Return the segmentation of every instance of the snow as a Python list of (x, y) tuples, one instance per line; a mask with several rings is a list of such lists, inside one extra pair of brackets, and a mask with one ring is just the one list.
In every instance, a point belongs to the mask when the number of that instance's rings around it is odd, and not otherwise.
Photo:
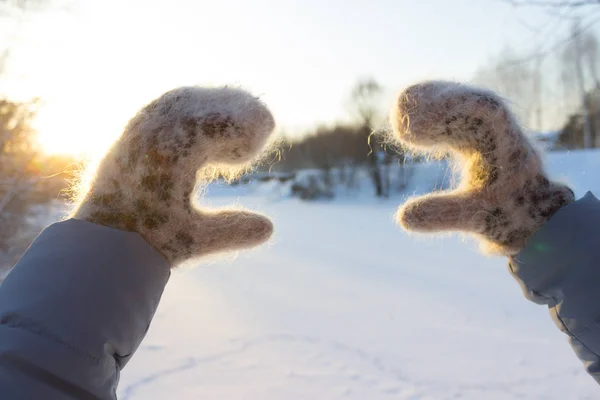
[[(545, 308), (526, 301), (516, 283), (507, 273), (504, 259), (479, 256), (473, 243), (454, 237), (419, 238), (407, 235), (393, 224), (392, 217), (399, 201), (367, 199), (308, 203), (293, 199), (275, 200), (276, 187), (266, 184), (265, 190), (242, 188), (208, 190), (206, 202), (215, 205), (238, 203), (263, 211), (272, 217), (278, 230), (271, 244), (226, 260), (212, 260), (195, 267), (187, 266), (174, 272), (146, 340), (123, 373), (119, 393), (122, 400), (175, 398), (180, 399), (400, 399), (422, 400), (447, 399), (597, 399), (598, 388), (569, 347), (566, 337), (554, 326)], [(588, 188), (600, 194), (600, 183), (595, 173), (600, 168), (600, 152), (553, 153), (547, 162), (552, 175), (573, 185), (580, 197)], [(419, 193), (436, 185), (423, 177), (438, 176), (430, 166), (420, 166), (412, 190)]]
[[(214, 205), (240, 204), (265, 212), (273, 218), (277, 231), (270, 244), (232, 258), (205, 261), (198, 266), (186, 266), (174, 271), (147, 337), (123, 372), (118, 392), (121, 400), (188, 399), (399, 399), (403, 400), (596, 399), (600, 390), (572, 352), (565, 336), (555, 327), (545, 308), (526, 301), (507, 271), (505, 259), (480, 256), (474, 243), (452, 236), (428, 238), (406, 235), (393, 222), (393, 214), (401, 198), (378, 201), (368, 196), (312, 203), (281, 197), (277, 186), (267, 182), (264, 186), (209, 188), (205, 202)], [(550, 154), (548, 162), (552, 176), (569, 182), (581, 197), (588, 189), (600, 194), (600, 151)], [(411, 192), (423, 192), (440, 185), (439, 179), (449, 175), (434, 164), (416, 167)]]

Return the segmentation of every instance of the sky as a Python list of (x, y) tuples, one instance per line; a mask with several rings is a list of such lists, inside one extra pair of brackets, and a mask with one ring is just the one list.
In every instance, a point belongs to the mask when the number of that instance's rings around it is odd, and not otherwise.
[(279, 131), (291, 136), (298, 135), (316, 125), (349, 119), (348, 96), (354, 83), (364, 77), (373, 77), (386, 88), (382, 102), (391, 104), (394, 95), (407, 85), (423, 79), (448, 79), (468, 81), (476, 70), (508, 46), (525, 55), (565, 36), (568, 24), (537, 8), (512, 7), (502, 0), (174, 0), (167, 1), (139, 0), (63, 0), (59, 2), (49, 3), (42, 11), (30, 12), (20, 20), (4, 18), (0, 24), (0, 35), (11, 44), (9, 62), (0, 83), (0, 91), (18, 98), (41, 97), (43, 104), (36, 125), (40, 131), (40, 139), (50, 152), (94, 152), (105, 148), (119, 135), (124, 124), (142, 106), (165, 91), (181, 85), (235, 85), (244, 87), (262, 98), (274, 114)]

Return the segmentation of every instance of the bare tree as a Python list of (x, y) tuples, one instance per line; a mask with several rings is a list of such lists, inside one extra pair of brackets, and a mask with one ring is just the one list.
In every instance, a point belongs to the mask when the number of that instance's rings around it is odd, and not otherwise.
[(598, 42), (594, 33), (590, 31), (582, 31), (580, 20), (575, 20), (572, 26), (572, 35), (573, 40), (566, 44), (560, 56), (561, 74), (565, 88), (565, 92), (568, 97), (577, 99), (576, 104), (583, 103), (581, 109), (583, 128), (583, 144), (584, 148), (595, 147), (597, 142), (595, 128), (596, 124), (593, 117), (596, 112), (592, 106), (589, 90), (598, 86), (598, 73), (597, 68), (599, 52), (598, 51)]
[(371, 78), (366, 78), (359, 81), (352, 89), (350, 98), (352, 111), (357, 115), (359, 122), (367, 126), (372, 127), (376, 119), (380, 115), (378, 106), (381, 94), (383, 89), (378, 82)]
[(542, 102), (543, 76), (541, 68), (543, 59), (538, 57), (533, 65), (518, 62), (519, 58), (512, 50), (507, 48), (487, 65), (477, 70), (473, 78), (474, 83), (487, 87), (496, 91), (516, 105), (515, 109), (521, 120), (530, 127), (534, 120), (537, 130), (542, 130)]
[(364, 138), (370, 145), (370, 150), (367, 155), (370, 174), (378, 197), (383, 197), (388, 195), (385, 189), (381, 169), (382, 153), (380, 147), (376, 142), (371, 140), (372, 134), (375, 128), (375, 124), (381, 116), (380, 111), (380, 102), (383, 89), (373, 78), (366, 78), (358, 82), (351, 91), (350, 100), (350, 105), (351, 109), (356, 116), (357, 122)]
[(547, 8), (553, 9), (560, 8), (582, 8), (592, 6), (600, 6), (600, 0), (580, 0), (560, 1), (562, 0), (555, 1), (533, 0), (501, 0), (504, 2), (514, 6), (527, 6)]
[(563, 98), (563, 113), (567, 115), (573, 112), (574, 107), (581, 107), (582, 119), (586, 146), (594, 146), (596, 141), (594, 131), (594, 118), (588, 117), (591, 105), (588, 97), (591, 87), (599, 87), (598, 54), (598, 42), (591, 30), (600, 20), (600, 0), (497, 0), (518, 8), (534, 8), (548, 15), (555, 20), (553, 24), (546, 24), (543, 28), (533, 29), (538, 37), (543, 29), (550, 25), (555, 28), (567, 21), (573, 21), (570, 33), (557, 41), (550, 43), (538, 48), (528, 56), (515, 61), (522, 64), (540, 63), (554, 54), (558, 55), (557, 63), (551, 62), (550, 66), (558, 71), (559, 80), (567, 96)]
[(584, 69), (586, 66), (588, 71), (595, 87), (599, 87), (600, 83), (598, 76), (599, 46), (599, 44), (596, 35), (591, 32), (586, 32), (581, 39), (581, 47)]

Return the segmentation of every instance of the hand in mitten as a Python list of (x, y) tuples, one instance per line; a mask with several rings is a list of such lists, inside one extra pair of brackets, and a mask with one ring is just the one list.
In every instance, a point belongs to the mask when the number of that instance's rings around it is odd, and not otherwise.
[(461, 181), (456, 189), (411, 199), (398, 210), (397, 219), (406, 230), (419, 232), (460, 231), (473, 234), (480, 240), (488, 252), (510, 256), (519, 252), (526, 244), (529, 238), (560, 208), (574, 201), (574, 194), (568, 187), (550, 181), (543, 169), (540, 158), (521, 130), (515, 118), (500, 97), (490, 91), (452, 82), (431, 81), (411, 86), (401, 93), (391, 113), (391, 121), (395, 134), (404, 145), (413, 150), (435, 155), (449, 153), (459, 164), (461, 171)]
[(189, 258), (206, 255), (220, 251), (252, 247), (266, 241), (272, 233), (272, 224), (265, 216), (245, 211), (200, 209), (194, 205), (191, 196), (194, 189), (198, 170), (206, 164), (242, 164), (251, 160), (260, 152), (274, 128), (274, 120), (267, 108), (256, 98), (241, 90), (226, 88), (213, 89), (194, 87), (184, 87), (168, 92), (141, 109), (127, 125), (123, 134), (104, 157), (87, 193), (73, 213), (74, 218), (138, 233), (167, 259), (172, 266)]

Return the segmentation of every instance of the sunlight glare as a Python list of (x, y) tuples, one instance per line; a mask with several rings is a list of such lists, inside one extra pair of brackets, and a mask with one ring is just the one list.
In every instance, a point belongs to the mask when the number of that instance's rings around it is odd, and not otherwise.
[(51, 104), (42, 107), (33, 122), (33, 126), (38, 133), (38, 141), (45, 153), (56, 155), (68, 155), (80, 158), (96, 158), (102, 155), (120, 134), (123, 123), (117, 119), (99, 119), (86, 115), (85, 110), (72, 109), (72, 104), (67, 108), (59, 105)]

